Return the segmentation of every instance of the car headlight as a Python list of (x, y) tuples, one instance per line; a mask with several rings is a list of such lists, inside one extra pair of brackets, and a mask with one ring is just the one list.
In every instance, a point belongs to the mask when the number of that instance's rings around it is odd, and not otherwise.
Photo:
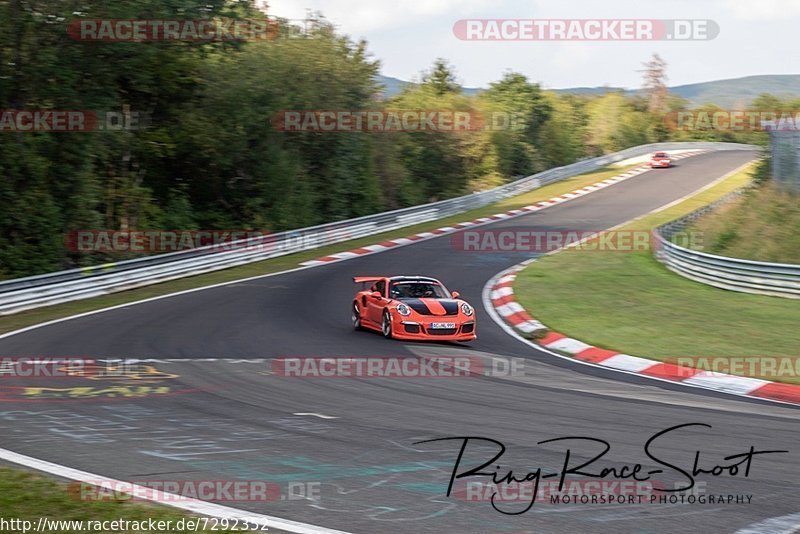
[(409, 307), (406, 305), (402, 303), (398, 304), (396, 309), (399, 314), (403, 316), (407, 316), (410, 315), (411, 311)]
[(466, 303), (462, 303), (461, 305), (461, 309), (464, 314), (468, 316), (472, 316), (474, 312), (473, 308), (468, 304)]

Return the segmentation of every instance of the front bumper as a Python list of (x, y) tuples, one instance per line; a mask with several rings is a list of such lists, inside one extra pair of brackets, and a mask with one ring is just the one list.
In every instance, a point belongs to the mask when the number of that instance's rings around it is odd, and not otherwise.
[(653, 161), (650, 164), (651, 168), (667, 168), (671, 166), (671, 161), (665, 161), (661, 162)]
[(393, 333), (395, 338), (405, 340), (449, 341), (471, 341), (477, 338), (475, 320), (459, 322), (455, 321), (447, 321), (449, 322), (455, 322), (455, 328), (451, 329), (433, 329), (429, 328), (430, 322), (411, 321), (401, 320), (399, 321), (394, 321)]

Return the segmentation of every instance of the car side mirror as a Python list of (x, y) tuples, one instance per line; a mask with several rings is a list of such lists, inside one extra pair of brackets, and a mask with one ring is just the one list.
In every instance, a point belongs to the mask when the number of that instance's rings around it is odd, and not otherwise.
[(453, 291), (452, 294), (452, 296), (454, 299), (459, 297), (460, 295), (461, 294), (457, 291)]
[(371, 293), (371, 296), (376, 298), (381, 299), (382, 298), (382, 294), (378, 291), (375, 291)]

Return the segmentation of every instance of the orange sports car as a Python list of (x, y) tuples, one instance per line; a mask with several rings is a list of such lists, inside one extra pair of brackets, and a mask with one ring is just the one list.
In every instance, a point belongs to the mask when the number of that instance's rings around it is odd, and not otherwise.
[(362, 284), (362, 290), (357, 292), (352, 303), (352, 323), (356, 330), (365, 328), (380, 331), (385, 337), (404, 340), (471, 341), (476, 338), (475, 312), (473, 307), (459, 298), (458, 292), (450, 292), (439, 280), (421, 276), (398, 276), (390, 277), (356, 276), (352, 281)]

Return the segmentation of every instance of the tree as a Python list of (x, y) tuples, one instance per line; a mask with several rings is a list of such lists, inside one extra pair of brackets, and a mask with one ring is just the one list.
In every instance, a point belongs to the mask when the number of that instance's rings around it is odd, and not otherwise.
[[(486, 103), (487, 116), (500, 112), (509, 117), (508, 128), (493, 133), (493, 141), (499, 158), (498, 165), (500, 174), (507, 176), (527, 176), (542, 169), (542, 162), (537, 147), (540, 142), (540, 130), (553, 112), (551, 102), (545, 97), (538, 84), (530, 83), (522, 73), (506, 72), (501, 80), (491, 83), (489, 88), (481, 96), (481, 100)], [(501, 121), (493, 121), (501, 124)]]
[(587, 128), (588, 118), (586, 112), (588, 97), (569, 94), (559, 95), (555, 93), (546, 93), (551, 104), (552, 112), (540, 131), (538, 148), (545, 161), (545, 167), (554, 167), (573, 163), (579, 159), (588, 155), (587, 148)]
[(651, 59), (643, 64), (644, 68), (643, 73), (644, 80), (643, 89), (648, 98), (648, 108), (650, 112), (659, 113), (664, 112), (666, 105), (668, 92), (666, 71), (667, 63), (655, 52)]
[(457, 83), (454, 70), (443, 58), (437, 58), (432, 69), (423, 74), (422, 80), (424, 86), (431, 88), (436, 95), (441, 96), (450, 93), (461, 93), (461, 86)]

